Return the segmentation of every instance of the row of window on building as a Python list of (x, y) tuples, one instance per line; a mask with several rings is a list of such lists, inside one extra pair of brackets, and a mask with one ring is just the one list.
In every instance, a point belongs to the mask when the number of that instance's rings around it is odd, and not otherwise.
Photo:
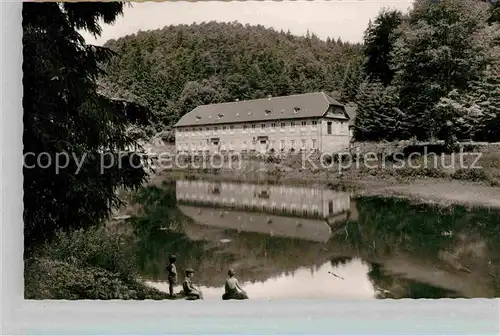
[[(217, 142), (216, 147), (223, 150), (232, 150), (236, 149), (235, 144), (240, 144), (239, 149), (247, 150), (260, 149), (263, 144), (269, 150), (303, 149), (318, 149), (317, 139), (311, 139), (309, 142), (305, 139), (301, 139), (300, 143), (296, 143), (296, 140), (292, 140), (288, 141), (284, 140), (280, 140), (279, 143), (275, 140), (271, 140), (269, 144), (264, 140), (259, 141), (261, 142), (242, 140), (244, 141), (237, 141)], [(207, 150), (215, 147), (207, 140), (205, 141), (196, 141), (179, 143), (179, 150)]]
[[(242, 127), (236, 127), (235, 125), (211, 126), (202, 127), (186, 128), (179, 128), (177, 132), (182, 133), (192, 132), (197, 133), (207, 132), (228, 131), (228, 130), (234, 132), (235, 128), (240, 129), (244, 132), (248, 130), (256, 130), (259, 125), (255, 123), (250, 125), (242, 125)], [(296, 128), (299, 124), (294, 121), (288, 122), (288, 127), (292, 129)], [(316, 129), (319, 121), (313, 120), (310, 125), (312, 129)], [(284, 131), (287, 127), (287, 123), (281, 122), (279, 126)], [(309, 123), (306, 121), (301, 121), (300, 124), (301, 128), (308, 126)], [(278, 128), (278, 123), (271, 123), (270, 126), (271, 130)], [(265, 123), (260, 123), (260, 129), (264, 130), (269, 126)], [(332, 124), (332, 122), (327, 122), (329, 128)], [(344, 121), (339, 124), (344, 125)]]

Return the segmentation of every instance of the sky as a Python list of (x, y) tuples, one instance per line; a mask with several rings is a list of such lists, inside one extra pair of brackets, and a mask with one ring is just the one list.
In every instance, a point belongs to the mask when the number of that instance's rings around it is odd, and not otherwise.
[(114, 25), (103, 25), (103, 32), (100, 38), (95, 39), (86, 32), (82, 33), (88, 43), (102, 45), (108, 40), (117, 38), (141, 31), (157, 29), (170, 25), (198, 23), (211, 21), (228, 22), (237, 21), (244, 24), (261, 25), (278, 30), (290, 31), (293, 35), (305, 35), (308, 30), (322, 39), (329, 37), (351, 42), (361, 42), (369, 20), (375, 18), (382, 8), (394, 8), (406, 12), (414, 0), (345, 0), (317, 1), (291, 1), (279, 2), (275, 1), (185, 2), (155, 2), (133, 3), (132, 7), (125, 7), (123, 16), (119, 17)]

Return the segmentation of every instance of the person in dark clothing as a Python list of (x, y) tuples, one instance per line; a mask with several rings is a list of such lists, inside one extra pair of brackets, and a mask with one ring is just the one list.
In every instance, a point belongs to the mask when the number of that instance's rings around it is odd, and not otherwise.
[(229, 300), (233, 299), (240, 300), (248, 299), (248, 297), (246, 293), (241, 287), (239, 283), (239, 282), (235, 276), (235, 272), (233, 268), (228, 271), (228, 276), (230, 276), (226, 279), (225, 286), (225, 292), (222, 297), (223, 300)]
[(176, 256), (172, 254), (169, 258), (169, 264), (167, 267), (168, 275), (169, 293), (171, 297), (174, 297), (174, 287), (177, 282), (177, 272), (175, 264), (176, 260)]

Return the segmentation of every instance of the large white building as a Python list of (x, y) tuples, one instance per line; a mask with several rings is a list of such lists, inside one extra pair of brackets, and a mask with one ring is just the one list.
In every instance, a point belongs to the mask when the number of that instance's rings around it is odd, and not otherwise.
[(344, 151), (349, 147), (351, 136), (349, 125), (351, 119), (343, 105), (322, 92), (295, 95), (199, 106), (185, 115), (174, 125), (176, 149), (179, 152), (217, 152), (221, 151), (286, 153), (303, 150), (325, 152), (331, 153)]

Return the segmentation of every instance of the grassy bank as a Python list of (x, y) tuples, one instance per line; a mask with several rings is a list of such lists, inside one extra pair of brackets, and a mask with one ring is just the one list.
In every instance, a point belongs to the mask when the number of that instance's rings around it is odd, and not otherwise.
[(24, 273), (25, 281), (25, 299), (63, 299), (68, 300), (91, 299), (108, 299), (141, 300), (148, 299), (159, 300), (168, 298), (167, 294), (146, 286), (138, 280), (136, 257), (130, 247), (131, 237), (108, 228), (93, 228), (85, 231), (81, 230), (70, 233), (59, 233), (54, 240), (37, 248), (25, 257)]
[[(383, 181), (387, 183), (410, 183), (417, 179), (430, 178), (451, 181), (463, 181), (474, 182), (496, 187), (500, 185), (500, 151), (498, 146), (463, 148), (468, 151), (463, 153), (448, 153), (433, 149), (436, 153), (427, 154), (421, 153), (412, 157), (408, 152), (413, 146), (394, 148), (392, 144), (384, 146), (363, 146), (353, 147), (351, 154), (343, 156), (338, 155), (321, 157), (317, 156), (306, 157), (299, 153), (282, 156), (247, 156), (240, 160), (230, 160), (226, 157), (226, 161), (208, 160), (201, 157), (189, 158), (183, 161), (178, 165), (163, 171), (153, 179), (174, 173), (195, 176), (209, 176), (226, 180), (279, 182), (304, 183), (331, 183), (341, 185), (350, 184), (354, 185), (358, 182), (375, 181)], [(418, 153), (419, 148), (412, 149)]]
[[(341, 160), (334, 158), (334, 167), (315, 169), (302, 166), (302, 155), (298, 154), (281, 157), (248, 157), (229, 168), (227, 162), (220, 168), (204, 168), (202, 161), (198, 158), (191, 162), (200, 168), (189, 166), (185, 168), (176, 167), (158, 172), (151, 177), (149, 184), (158, 185), (166, 179), (198, 179), (216, 181), (241, 182), (264, 184), (281, 184), (319, 186), (326, 186), (338, 190), (350, 191), (360, 195), (372, 195), (402, 197), (424, 202), (439, 203), (443, 205), (456, 204), (473, 205), (489, 207), (500, 207), (500, 146), (495, 145), (466, 148), (467, 152), (460, 156), (460, 152), (423, 155), (407, 159), (405, 167), (398, 166), (390, 157), (391, 153), (404, 152), (409, 146), (401, 146), (395, 149), (391, 144), (372, 144), (368, 146), (365, 142), (359, 151), (362, 157), (347, 168), (338, 170)], [(375, 153), (379, 161), (370, 161), (370, 166), (366, 167), (363, 163), (364, 153)], [(319, 166), (319, 158), (313, 158), (313, 163)]]

